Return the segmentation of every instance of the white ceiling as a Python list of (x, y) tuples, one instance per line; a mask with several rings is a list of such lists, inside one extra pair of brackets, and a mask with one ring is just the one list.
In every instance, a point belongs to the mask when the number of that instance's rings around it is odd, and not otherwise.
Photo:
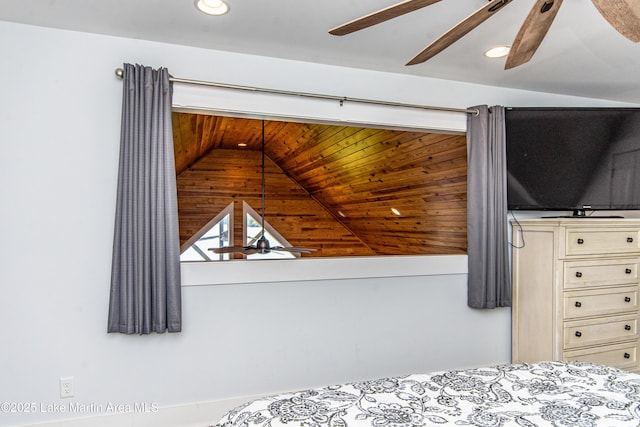
[(442, 33), (485, 4), (487, 0), (445, 0), (425, 8), (350, 35), (340, 37), (329, 35), (327, 29), (393, 4), (400, 0), (227, 0), (232, 10), (222, 17), (209, 17), (196, 10), (193, 0), (0, 0), (0, 20), (244, 53), (367, 69), (472, 82), (490, 85), (640, 103), (640, 43), (635, 44), (617, 33), (601, 16), (590, 0), (568, 0), (563, 3), (554, 23), (538, 51), (528, 64), (504, 72), (504, 59), (488, 60), (481, 54), (492, 45), (511, 43), (535, 0), (518, 0), (511, 3), (462, 39), (426, 63), (408, 67), (404, 64)]

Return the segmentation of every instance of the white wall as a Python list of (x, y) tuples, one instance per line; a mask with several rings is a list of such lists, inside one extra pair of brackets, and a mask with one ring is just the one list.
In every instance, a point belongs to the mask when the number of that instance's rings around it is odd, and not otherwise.
[[(113, 73), (124, 62), (167, 67), (174, 76), (254, 86), (462, 108), (477, 104), (530, 105), (613, 105), (611, 103), (256, 57), (133, 40), (40, 28), (0, 22), (0, 83), (0, 198), (0, 283), (3, 291), (0, 300), (0, 402), (37, 403), (36, 413), (0, 414), (0, 425), (16, 425), (103, 413), (54, 413), (55, 409), (69, 409), (70, 401), (93, 405), (146, 403), (167, 406), (281, 391), (354, 379), (510, 361), (510, 310), (477, 311), (466, 307), (465, 273), (457, 269), (444, 274), (418, 276), (193, 286), (184, 287), (184, 329), (183, 333), (133, 337), (106, 332), (121, 100), (121, 83)], [(58, 399), (58, 379), (73, 375), (77, 394), (74, 399)]]

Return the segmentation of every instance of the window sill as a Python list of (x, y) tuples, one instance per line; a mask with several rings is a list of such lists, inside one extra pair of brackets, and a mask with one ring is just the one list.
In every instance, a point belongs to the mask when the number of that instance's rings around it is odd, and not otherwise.
[(351, 257), (339, 258), (307, 258), (291, 260), (271, 260), (208, 262), (181, 262), (182, 286), (200, 286), (234, 284), (328, 280), (420, 276), (467, 274), (467, 255), (424, 255), (420, 256)]

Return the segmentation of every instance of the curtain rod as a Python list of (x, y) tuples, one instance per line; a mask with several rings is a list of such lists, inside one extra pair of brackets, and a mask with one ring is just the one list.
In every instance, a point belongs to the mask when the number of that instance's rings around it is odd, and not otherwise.
[[(291, 91), (235, 85), (213, 82), (172, 77), (168, 77), (171, 82), (231, 89), (243, 90), (247, 91), (305, 97), (339, 101), (341, 106), (345, 102), (352, 102), (388, 106), (450, 112), (473, 114), (477, 116), (479, 113), (479, 109), (465, 109), (446, 107), (432, 106), (391, 102), (367, 99), (342, 97), (329, 95)], [(122, 68), (118, 68), (114, 71), (117, 77), (122, 78), (124, 72)]]

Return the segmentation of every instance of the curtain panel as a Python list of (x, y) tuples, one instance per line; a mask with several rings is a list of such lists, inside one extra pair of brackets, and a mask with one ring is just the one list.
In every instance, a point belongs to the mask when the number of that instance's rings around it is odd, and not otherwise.
[(467, 124), (468, 164), (467, 206), (468, 216), (467, 230), (468, 240), (468, 306), (475, 308), (489, 308), (511, 306), (511, 280), (510, 276), (506, 188), (506, 148), (505, 109), (501, 106), (488, 107), (484, 105), (473, 107), (479, 111), (478, 115), (469, 114)]
[(124, 64), (120, 152), (109, 308), (108, 331), (129, 334), (142, 334), (170, 332), (181, 331), (181, 295), (177, 199), (171, 118), (172, 90), (168, 71), (162, 68), (158, 70), (138, 65)]

